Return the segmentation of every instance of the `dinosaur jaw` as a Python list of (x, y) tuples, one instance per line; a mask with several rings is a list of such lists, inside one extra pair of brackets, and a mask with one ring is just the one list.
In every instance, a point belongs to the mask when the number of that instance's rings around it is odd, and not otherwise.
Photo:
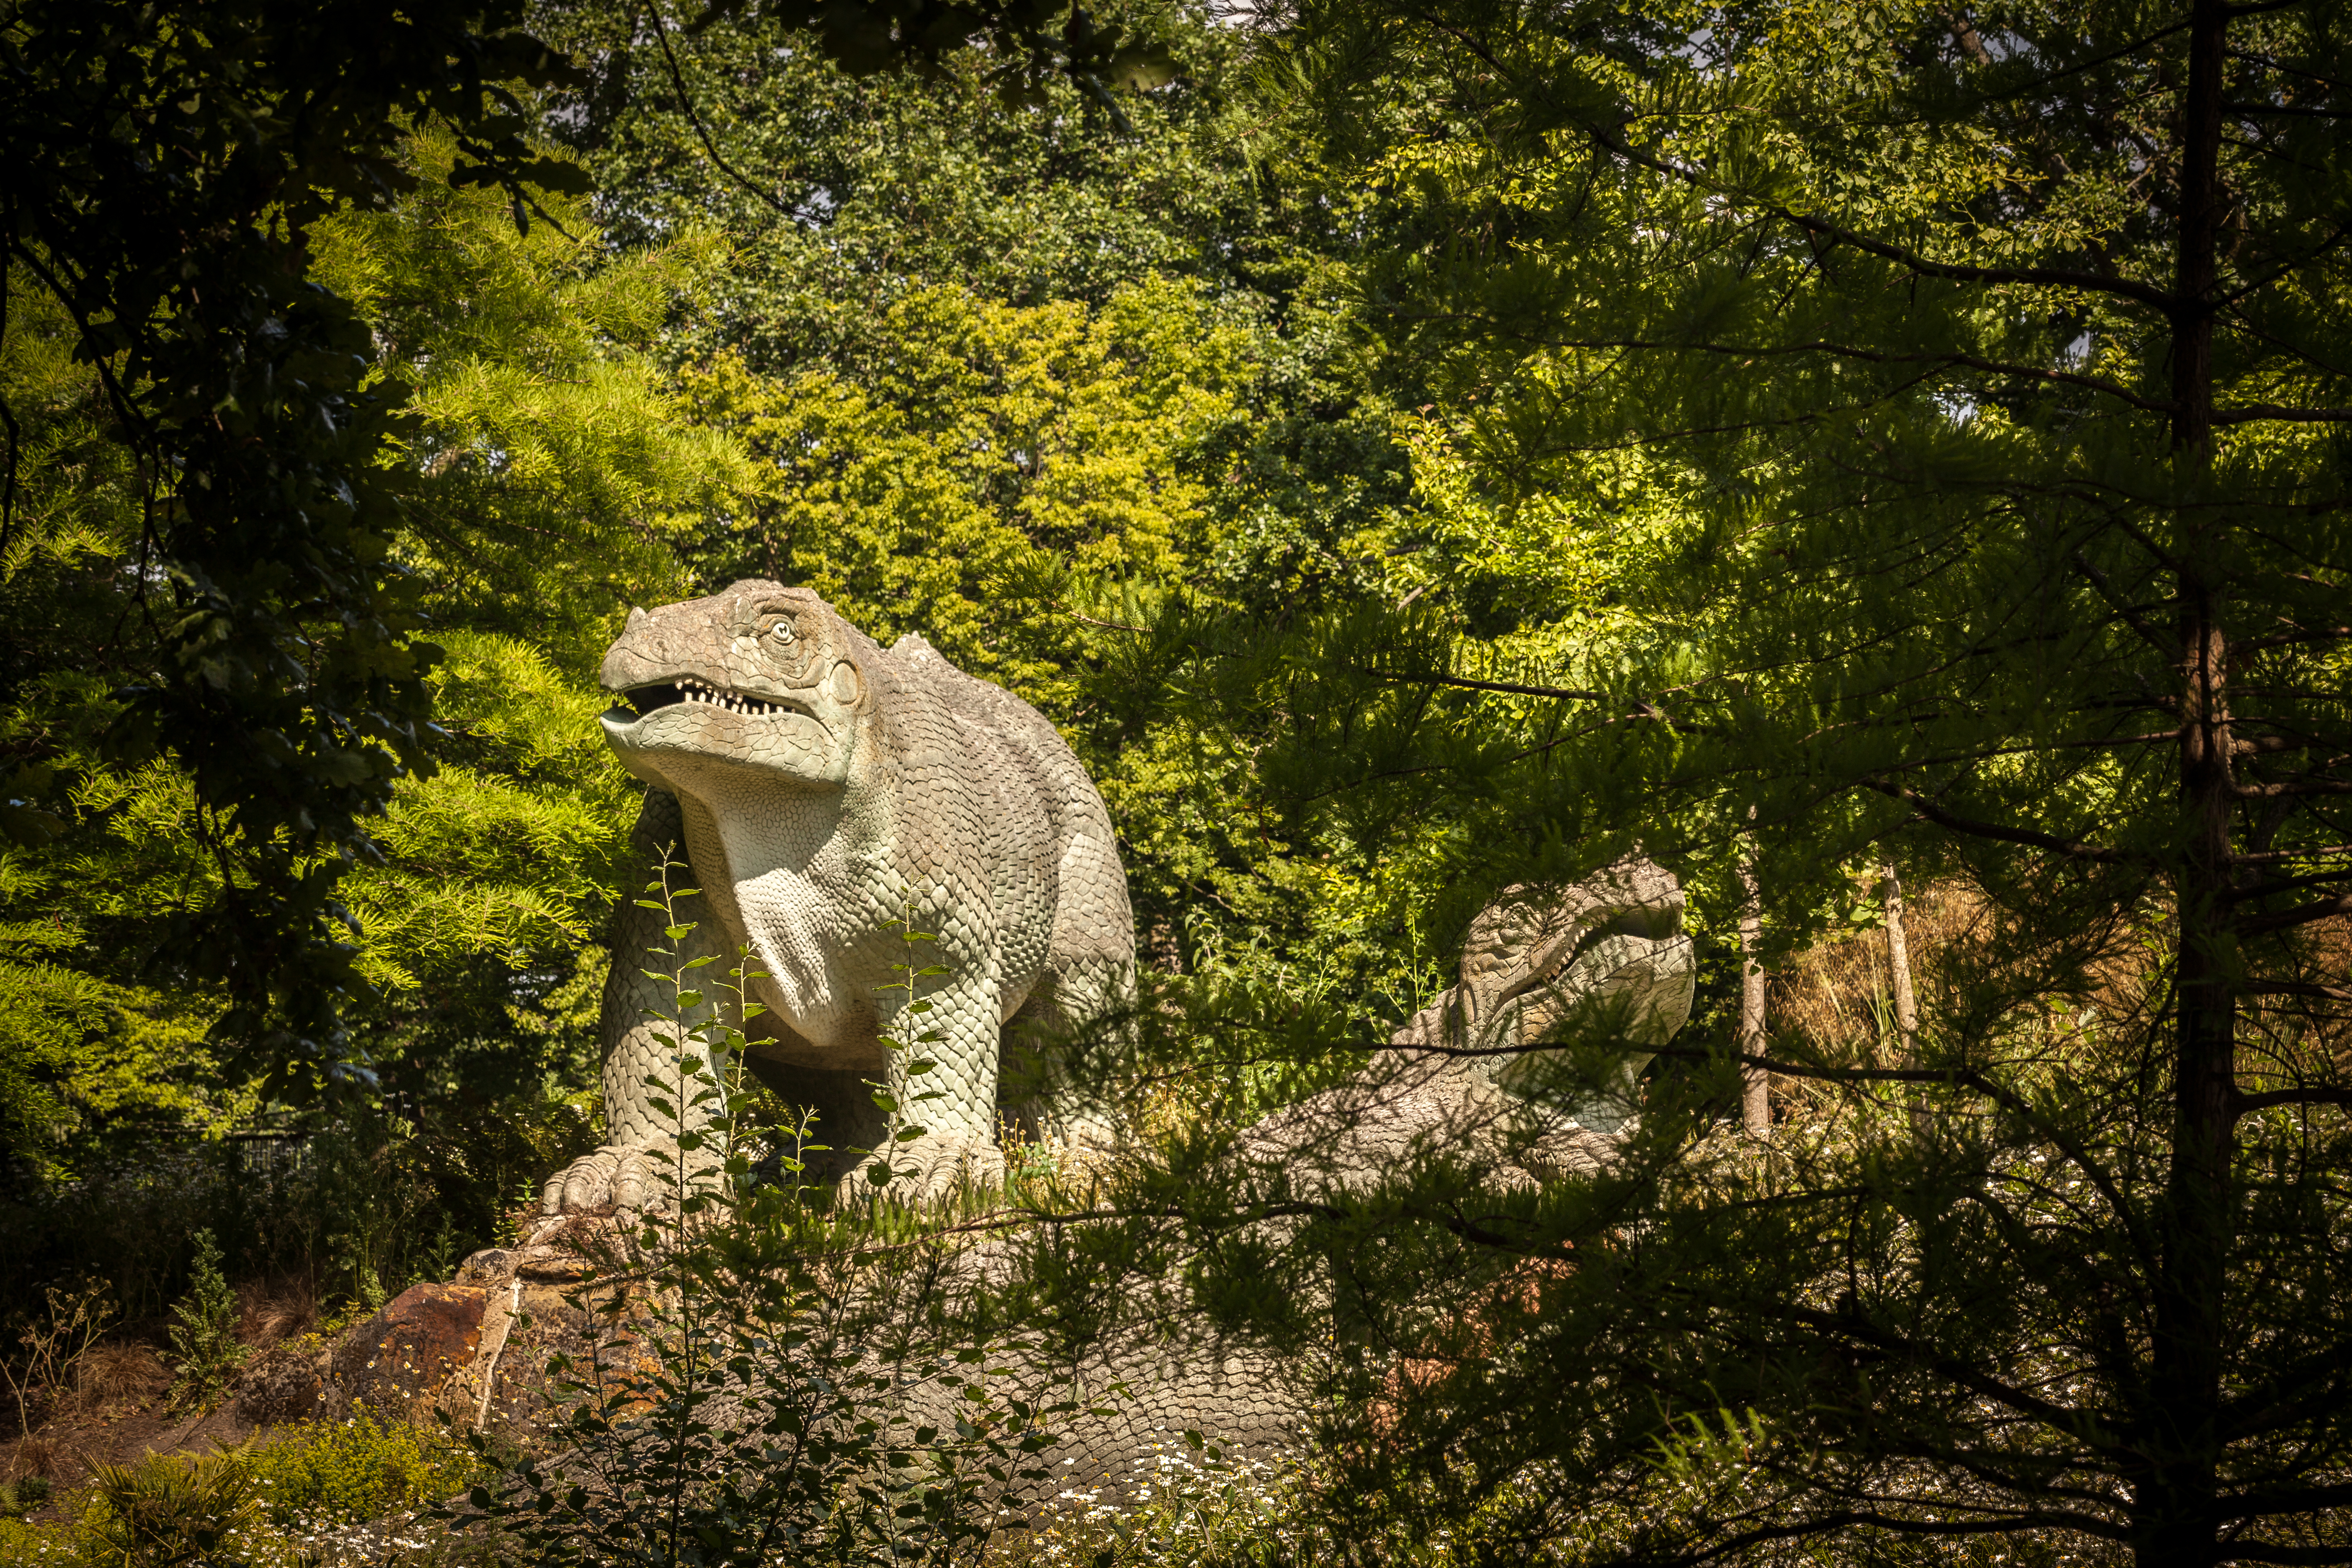
[(711, 707), (759, 719), (793, 711), (816, 720), (814, 707), (807, 701), (795, 696), (731, 690), (688, 673), (670, 680), (637, 686), (621, 693), (606, 717), (629, 724), (649, 718), (661, 710), (678, 705)]
[(723, 774), (750, 771), (816, 787), (839, 786), (847, 780), (852, 745), (841, 715), (820, 714), (814, 702), (777, 693), (732, 690), (698, 676), (680, 674), (670, 679), (635, 685), (622, 692), (601, 720), (607, 742), (629, 771), (667, 790), (696, 794)]

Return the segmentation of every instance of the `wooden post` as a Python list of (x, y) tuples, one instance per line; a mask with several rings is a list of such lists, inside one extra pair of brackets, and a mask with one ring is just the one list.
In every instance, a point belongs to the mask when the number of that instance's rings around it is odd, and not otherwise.
[[(1738, 921), (1739, 941), (1743, 967), (1738, 1042), (1742, 1058), (1762, 1057), (1766, 1044), (1766, 977), (1759, 957), (1761, 942), (1760, 900), (1752, 848), (1744, 847), (1738, 870), (1743, 899)], [(1747, 1134), (1759, 1140), (1769, 1138), (1772, 1122), (1768, 1070), (1751, 1064), (1743, 1067), (1742, 1122)]]
[(1902, 888), (1892, 860), (1882, 862), (1882, 897), (1891, 975), (1892, 996), (1902, 1064), (1906, 1067), (1915, 1065), (1915, 1048), (1918, 1022), (1916, 1004), (1908, 956)]

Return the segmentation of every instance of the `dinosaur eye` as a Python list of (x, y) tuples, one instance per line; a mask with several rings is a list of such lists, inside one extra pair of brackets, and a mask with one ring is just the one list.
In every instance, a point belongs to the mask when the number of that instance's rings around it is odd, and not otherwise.
[(777, 644), (788, 646), (798, 640), (796, 629), (790, 620), (780, 620), (772, 627), (770, 635)]

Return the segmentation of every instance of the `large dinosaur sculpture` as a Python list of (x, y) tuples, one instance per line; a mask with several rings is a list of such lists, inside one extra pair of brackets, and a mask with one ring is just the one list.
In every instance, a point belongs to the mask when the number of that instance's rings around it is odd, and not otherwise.
[(807, 590), (755, 579), (708, 597), (633, 614), (600, 672), (616, 704), (603, 719), (606, 739), (625, 765), (652, 786), (634, 841), (652, 877), (667, 851), (691, 865), (678, 918), (696, 926), (674, 957), (661, 957), (667, 916), (625, 897), (616, 919), (601, 1025), (608, 1144), (549, 1181), (549, 1214), (657, 1202), (678, 1127), (655, 1081), (676, 1078), (675, 1054), (648, 1016), (667, 989), (648, 976), (699, 956), (749, 952), (764, 1016), (748, 1024), (747, 1065), (793, 1103), (816, 1108), (827, 1144), (872, 1148), (883, 1131), (866, 1083), (888, 1082), (905, 1102), (907, 1055), (887, 1053), (878, 1039), (896, 1031), (893, 984), (911, 951), (899, 921), (937, 938), (920, 955), (947, 973), (924, 985), (932, 1062), (917, 1152), (929, 1181), (959, 1168), (982, 1176), (1002, 1167), (995, 1143), (1000, 1110), (1032, 1113), (1062, 1136), (1098, 1136), (1103, 1129), (1066, 1096), (1050, 1104), (999, 1105), (1024, 1023), (1078, 1022), (1120, 1005), (1132, 985), (1132, 920), (1109, 817), (1086, 773), (1047, 720), (1008, 692), (958, 671), (916, 636), (883, 650)]
[[(604, 662), (603, 682), (619, 699), (604, 731), (625, 764), (653, 785), (635, 839), (650, 866), (682, 843), (699, 894), (680, 908), (698, 926), (676, 956), (655, 960), (666, 917), (624, 900), (604, 1007), (604, 1091), (612, 1142), (548, 1183), (548, 1222), (523, 1249), (478, 1254), (466, 1277), (490, 1285), (565, 1276), (564, 1215), (657, 1205), (675, 1150), (648, 1082), (675, 1072), (646, 1014), (663, 994), (642, 972), (746, 948), (761, 973), (748, 1062), (795, 1102), (817, 1107), (835, 1143), (870, 1143), (877, 1130), (865, 1082), (895, 1071), (877, 1040), (891, 1022), (878, 1005), (906, 952), (895, 919), (940, 934), (938, 1082), (950, 1092), (926, 1114), (929, 1172), (992, 1170), (1004, 1056), (1027, 1009), (1097, 1012), (1122, 1002), (1131, 984), (1131, 916), (1107, 812), (1078, 763), (1045, 719), (1010, 695), (956, 671), (918, 637), (882, 650), (807, 591), (749, 581), (711, 597), (635, 615)], [(1310, 1196), (1363, 1190), (1428, 1152), (1518, 1184), (1605, 1163), (1635, 1101), (1640, 1064), (1688, 1017), (1693, 966), (1678, 882), (1638, 858), (1561, 890), (1509, 889), (1471, 924), (1456, 984), (1408, 1022), (1362, 1076), (1242, 1131), (1230, 1152), (1232, 1181)], [(1123, 1491), (1139, 1458), (1187, 1429), (1213, 1435), (1233, 1452), (1265, 1452), (1297, 1439), (1310, 1407), (1295, 1368), (1205, 1330), (1172, 1274), (1103, 1280), (1084, 1334), (1018, 1375), (1037, 1392), (1075, 1391), (1095, 1412), (1073, 1425), (1055, 1456), (1065, 1475)], [(1571, 1034), (1623, 1041), (1622, 1075), (1597, 1093), (1562, 1079), (1551, 1044)], [(953, 1272), (978, 1287), (1017, 1269), (1017, 1239), (964, 1249)], [(1063, 1101), (1042, 1117), (1064, 1134), (1102, 1134), (1085, 1107)]]

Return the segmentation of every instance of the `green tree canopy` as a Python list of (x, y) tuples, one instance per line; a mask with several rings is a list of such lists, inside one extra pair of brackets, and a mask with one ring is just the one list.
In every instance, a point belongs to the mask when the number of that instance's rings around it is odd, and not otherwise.
[[(434, 770), (400, 778), (370, 831), (375, 853), (343, 881), (365, 999), (344, 1016), (396, 1093), (417, 1100), (444, 1090), (474, 1106), (509, 1090), (537, 1092), (543, 1076), (587, 1047), (583, 1030), (516, 1037), (505, 1009), (574, 990), (577, 956), (600, 940), (635, 796), (595, 734), (594, 657), (632, 603), (679, 593), (674, 543), (759, 480), (740, 447), (682, 418), (645, 348), (715, 254), (696, 238), (615, 263), (572, 205), (550, 197), (553, 220), (520, 232), (497, 194), (450, 185), (448, 140), (425, 135), (403, 150), (414, 191), (390, 212), (336, 214), (313, 226), (312, 268), (357, 307), (380, 348), (378, 375), (407, 385), (410, 417), (380, 463), (426, 475), (386, 559), (410, 580), (445, 651), (427, 679), (440, 721), (422, 740)], [(112, 440), (99, 378), (71, 356), (76, 329), (29, 288), (19, 296), (1, 371), (28, 454), (7, 581), (9, 686), (1, 734), (41, 770), (51, 817), (40, 842), (2, 851), (9, 935), (5, 1063), (8, 1146), (39, 1164), (82, 1167), (139, 1114), (211, 1125), (254, 1111), (266, 1087), (194, 1043), (222, 1017), (228, 996), (173, 961), (169, 928), (218, 900), (221, 876), (195, 781), (164, 757), (126, 762), (108, 750), (148, 646), (130, 590), (142, 542), (142, 498), (130, 450)], [(467, 1064), (466, 1051), (504, 1037), (507, 1057)]]
[[(520, 28), (521, 0), (358, 5), (270, 0), (115, 7), (14, 0), (0, 14), (0, 63), (13, 87), (0, 119), (0, 153), (15, 172), (3, 202), (7, 289), (62, 311), (101, 389), (105, 439), (125, 448), (139, 507), (140, 552), (132, 595), (147, 646), (106, 745), (123, 759), (166, 755), (192, 779), (201, 841), (218, 864), (210, 899), (172, 928), (174, 961), (225, 986), (234, 1005), (222, 1027), (297, 1079), (363, 1075), (339, 1014), (360, 989), (337, 880), (374, 850), (368, 825), (403, 777), (428, 774), (432, 644), (420, 638), (419, 578), (394, 557), (404, 511), (436, 476), (382, 459), (400, 444), (406, 382), (389, 374), (354, 301), (323, 284), (311, 266), (317, 226), (342, 212), (383, 212), (415, 184), (399, 148), (412, 128), (447, 133), (446, 181), (500, 191), (520, 230), (546, 194), (584, 188), (577, 166), (538, 147), (535, 96), (582, 79), (564, 57)], [(1108, 86), (1154, 79), (1160, 50), (1145, 35), (1027, 0), (967, 5), (876, 0), (869, 4), (788, 8), (831, 57), (859, 71), (929, 71), (982, 44), (999, 98), (1024, 102), (1055, 79), (1076, 83), (1116, 116)], [(0, 552), (12, 546), (26, 449), (12, 408), (0, 504)], [(16, 772), (19, 803), (40, 794), (37, 749)], [(37, 837), (44, 814), (20, 804), (0, 826)], [(697, 20), (705, 27), (744, 6), (723, 4)]]
[[(2343, 1562), (2352, 1301), (2336, 1260), (2347, 1143), (2341, 918), (2352, 906), (2346, 796), (2347, 387), (2345, 31), (2329, 6), (1550, 6), (1443, 2), (1305, 6), (1275, 56), (1298, 123), (1380, 189), (1390, 247), (1361, 276), (1390, 374), (1430, 388), (1437, 433), (1465, 465), (1454, 517), (1509, 519), (1524, 541), (1572, 540), (1548, 572), (1481, 573), (1459, 552), (1414, 605), (1161, 637), (1156, 677), (1231, 728), (1284, 716), (1260, 765), (1308, 814), (1344, 820), (1361, 842), (1409, 844), (1441, 821), (1474, 888), (1574, 875), (1636, 845), (1718, 892), (1750, 856), (1784, 947), (1859, 860), (1965, 879), (1996, 913), (1911, 1061), (1781, 1039), (1756, 1064), (1832, 1088), (1843, 1115), (1767, 1152), (1722, 1144), (1711, 1129), (1727, 1055), (1684, 1046), (1698, 1078), (1661, 1079), (1619, 1171), (1543, 1196), (1480, 1196), (1513, 1223), (1445, 1224), (1472, 1200), (1402, 1191), (1309, 1229), (1297, 1266), (1339, 1268), (1375, 1313), (1366, 1346), (1446, 1345), (1449, 1321), (1491, 1338), (1402, 1409), (1369, 1350), (1357, 1392), (1391, 1424), (1339, 1449), (1363, 1464), (1343, 1496), (1502, 1510), (1537, 1539), (1652, 1562), (1705, 1561), (1813, 1540), (1843, 1553), (1981, 1537), (2157, 1563)], [(1262, 1253), (1236, 1245), (1235, 1289), (1264, 1293)]]

